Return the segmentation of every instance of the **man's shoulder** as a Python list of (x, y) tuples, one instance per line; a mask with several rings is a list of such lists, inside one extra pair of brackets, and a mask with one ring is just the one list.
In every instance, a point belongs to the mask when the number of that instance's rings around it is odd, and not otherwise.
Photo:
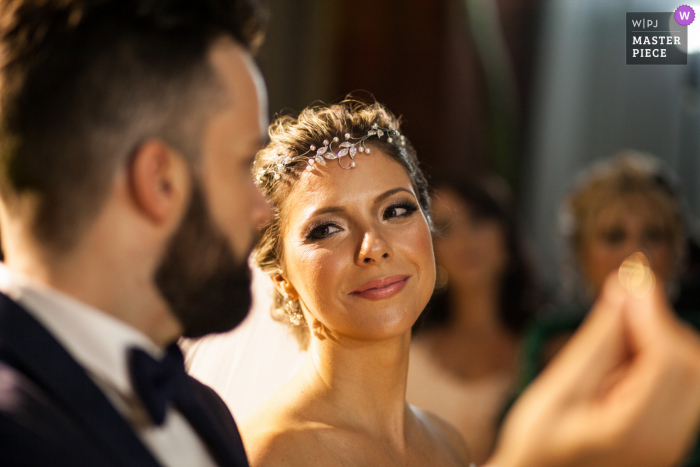
[(228, 448), (235, 458), (235, 465), (249, 465), (246, 452), (243, 443), (238, 427), (229, 409), (223, 400), (213, 389), (190, 376), (188, 376), (190, 387), (200, 407), (208, 414), (211, 425), (217, 433), (217, 437), (222, 436)]
[(237, 433), (237, 426), (227, 405), (215, 390), (201, 382), (192, 376), (188, 376), (190, 387), (199, 401), (215, 419), (230, 429), (235, 429)]
[[(5, 432), (10, 425), (17, 431), (26, 434), (32, 431), (38, 431), (39, 426), (46, 426), (43, 422), (61, 415), (61, 411), (59, 407), (51, 403), (50, 399), (45, 391), (27, 375), (20, 370), (12, 366), (0, 358), (0, 433), (4, 436), (0, 436), (0, 444), (7, 440)], [(49, 425), (40, 431), (52, 431)]]
[(66, 409), (52, 399), (46, 391), (21, 370), (0, 359), (0, 465), (48, 465), (60, 459), (73, 465), (108, 465), (112, 464), (97, 448), (86, 432), (79, 427)]

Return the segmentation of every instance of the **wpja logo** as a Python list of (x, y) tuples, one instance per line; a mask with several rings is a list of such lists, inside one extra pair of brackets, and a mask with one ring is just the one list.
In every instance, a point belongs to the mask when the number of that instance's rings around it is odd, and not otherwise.
[(684, 26), (688, 26), (694, 21), (695, 17), (695, 12), (689, 5), (683, 5), (678, 7), (674, 13), (674, 18), (679, 25)]
[(687, 65), (687, 53), (688, 37), (687, 26), (695, 20), (695, 11), (687, 5), (682, 5), (673, 12), (627, 12), (626, 17), (626, 64), (631, 65)]
[(640, 29), (653, 28), (658, 28), (658, 20), (646, 19), (642, 18), (637, 20), (632, 19), (632, 23), (633, 27)]

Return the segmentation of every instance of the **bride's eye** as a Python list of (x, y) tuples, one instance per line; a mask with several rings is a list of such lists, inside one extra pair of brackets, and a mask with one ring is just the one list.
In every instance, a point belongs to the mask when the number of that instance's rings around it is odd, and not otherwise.
[(309, 240), (319, 240), (327, 238), (341, 231), (342, 229), (336, 225), (331, 223), (326, 223), (315, 227), (307, 234), (306, 238)]
[(409, 202), (402, 202), (390, 206), (386, 208), (383, 214), (383, 219), (385, 220), (395, 218), (405, 218), (410, 216), (417, 211), (418, 211), (419, 207), (415, 203)]

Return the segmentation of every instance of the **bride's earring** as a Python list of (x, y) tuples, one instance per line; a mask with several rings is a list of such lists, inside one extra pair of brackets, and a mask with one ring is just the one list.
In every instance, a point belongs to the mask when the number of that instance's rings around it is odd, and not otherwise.
[(300, 325), (303, 319), (303, 315), (298, 300), (291, 300), (290, 295), (284, 294), (285, 305), (285, 309), (291, 323), (296, 326)]

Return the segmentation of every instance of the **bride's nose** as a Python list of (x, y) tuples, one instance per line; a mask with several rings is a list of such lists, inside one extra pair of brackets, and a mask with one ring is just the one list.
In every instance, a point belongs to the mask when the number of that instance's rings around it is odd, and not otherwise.
[(380, 261), (391, 258), (393, 256), (393, 252), (391, 248), (384, 238), (376, 232), (366, 232), (363, 237), (359, 252), (357, 258), (358, 265), (365, 265), (374, 264)]

